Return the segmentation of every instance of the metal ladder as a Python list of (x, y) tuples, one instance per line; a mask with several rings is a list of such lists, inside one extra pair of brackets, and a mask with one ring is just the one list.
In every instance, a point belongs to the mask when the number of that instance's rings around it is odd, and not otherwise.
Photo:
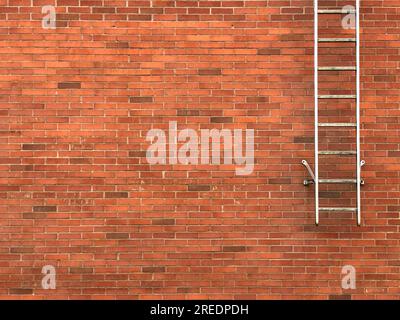
[[(365, 161), (361, 161), (360, 156), (360, 23), (359, 18), (360, 4), (360, 0), (356, 0), (356, 6), (355, 10), (334, 9), (328, 9), (319, 10), (318, 5), (318, 0), (314, 0), (314, 97), (314, 103), (315, 151), (315, 163), (314, 174), (306, 160), (301, 161), (309, 172), (311, 179), (305, 180), (304, 185), (315, 184), (315, 223), (319, 226), (319, 215), (321, 211), (338, 212), (357, 212), (357, 225), (361, 226), (361, 185), (365, 183), (361, 178), (361, 168), (365, 163)], [(348, 67), (320, 67), (318, 61), (318, 44), (326, 42), (353, 42), (356, 46), (356, 66)], [(356, 123), (319, 123), (318, 108), (320, 99), (355, 99), (356, 103)], [(319, 95), (319, 78), (318, 71), (356, 71), (356, 95)], [(319, 127), (356, 127), (356, 151), (319, 151)], [(355, 14), (355, 28), (356, 38), (319, 38), (318, 20), (320, 14)], [(336, 155), (340, 156), (347, 155), (356, 155), (356, 179), (319, 179), (319, 156)], [(357, 207), (320, 207), (319, 194), (319, 184), (356, 184), (357, 203)]]

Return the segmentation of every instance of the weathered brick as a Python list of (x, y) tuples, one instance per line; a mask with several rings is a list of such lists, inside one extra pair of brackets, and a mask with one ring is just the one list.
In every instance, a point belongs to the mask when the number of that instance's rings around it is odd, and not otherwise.
[(199, 110), (187, 109), (178, 109), (177, 112), (177, 116), (198, 116), (200, 115), (200, 111)]
[(165, 267), (151, 266), (147, 266), (149, 267), (142, 267), (142, 272), (147, 273), (161, 273), (165, 272)]
[(24, 219), (42, 219), (47, 217), (47, 214), (43, 212), (25, 212), (27, 213), (23, 213), (22, 215)]
[(80, 89), (81, 87), (81, 83), (79, 82), (62, 82), (58, 83), (58, 88), (61, 89)]
[(57, 206), (47, 205), (45, 206), (33, 206), (33, 212), (53, 212), (57, 211)]
[(93, 272), (93, 268), (87, 267), (70, 267), (69, 270), (70, 273), (73, 274), (92, 274)]
[(188, 185), (188, 191), (210, 191), (210, 185)]
[(281, 53), (281, 49), (279, 48), (259, 48), (257, 52), (258, 55), (280, 55)]
[(129, 42), (125, 41), (116, 41), (114, 42), (108, 42), (106, 45), (107, 48), (129, 48)]
[(152, 222), (153, 225), (174, 225), (175, 223), (175, 219), (154, 219)]
[(244, 252), (246, 251), (246, 247), (244, 246), (223, 246), (223, 252)]
[(270, 184), (279, 184), (284, 185), (291, 184), (291, 179), (289, 178), (272, 178), (268, 179), (268, 181)]
[(129, 194), (128, 192), (106, 192), (105, 194), (105, 198), (128, 198)]
[(129, 239), (129, 233), (107, 233), (106, 235), (107, 239)]
[(212, 75), (221, 75), (221, 73), (222, 73), (220, 68), (206, 68), (204, 69), (199, 69), (198, 72), (199, 75), (205, 75), (203, 76)]
[(130, 97), (130, 103), (152, 103), (154, 99), (152, 98), (154, 97), (148, 96), (138, 96), (134, 97)]
[(211, 117), (210, 122), (213, 123), (231, 123), (233, 122), (233, 118), (231, 117)]
[(304, 136), (298, 136), (293, 138), (294, 143), (314, 143), (314, 137)]
[(140, 158), (142, 157), (146, 157), (146, 151), (130, 151), (129, 153), (129, 157), (136, 157), (134, 158), (138, 157)]
[(45, 150), (46, 148), (45, 144), (23, 144), (22, 146), (22, 150)]
[(341, 196), (341, 192), (337, 191), (320, 191), (320, 193), (319, 194), (321, 198), (325, 198), (329, 199), (336, 198), (340, 198)]
[(351, 295), (345, 294), (341, 294), (343, 295), (329, 295), (329, 300), (351, 300)]
[(32, 295), (33, 293), (33, 289), (29, 288), (10, 288), (9, 291), (10, 294), (13, 295)]
[(246, 100), (247, 103), (264, 103), (269, 101), (269, 98), (264, 96), (257, 96), (253, 97), (247, 97)]
[(91, 163), (91, 159), (87, 158), (71, 158), (69, 160), (71, 165), (72, 164), (89, 164)]
[(12, 247), (14, 248), (10, 248), (10, 252), (13, 253), (33, 253), (34, 251), (34, 247)]

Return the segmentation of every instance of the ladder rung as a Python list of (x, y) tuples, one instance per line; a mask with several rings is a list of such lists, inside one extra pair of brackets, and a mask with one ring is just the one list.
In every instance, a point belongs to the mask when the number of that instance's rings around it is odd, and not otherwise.
[(321, 127), (355, 127), (358, 125), (355, 123), (319, 123), (318, 125)]
[(319, 12), (317, 13), (322, 14), (349, 14), (356, 13), (356, 10), (348, 9), (349, 10), (339, 9), (321, 9), (317, 11)]
[(319, 37), (318, 42), (356, 42), (356, 38), (320, 38)]
[(329, 67), (319, 67), (318, 70), (321, 71), (356, 71), (356, 67), (354, 66), (343, 66), (331, 67), (327, 66)]
[(356, 184), (357, 182), (357, 180), (355, 179), (318, 179), (319, 183), (324, 184)]
[(357, 212), (357, 208), (343, 207), (344, 208), (338, 207), (323, 207), (319, 208), (319, 211), (326, 211), (343, 212)]
[(355, 155), (358, 153), (355, 151), (319, 151), (318, 154), (323, 155)]
[(357, 96), (355, 95), (319, 95), (318, 98), (321, 99), (356, 99)]

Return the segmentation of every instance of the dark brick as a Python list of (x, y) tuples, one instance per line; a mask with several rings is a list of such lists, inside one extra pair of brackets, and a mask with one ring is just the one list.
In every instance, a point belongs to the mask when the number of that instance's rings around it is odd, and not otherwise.
[(58, 13), (57, 16), (57, 20), (65, 21), (72, 20), (72, 21), (75, 20), (79, 20), (79, 14), (64, 14)]
[(268, 179), (268, 181), (270, 184), (291, 184), (291, 179), (289, 178), (272, 178)]
[(106, 48), (129, 48), (129, 42), (125, 41), (116, 41), (114, 42), (109, 42), (106, 44)]
[(10, 288), (9, 290), (9, 294), (14, 295), (32, 295), (33, 293), (33, 289), (29, 288)]
[(246, 100), (247, 103), (265, 103), (269, 101), (269, 98), (268, 97), (260, 96), (255, 96), (253, 97), (247, 97)]
[(314, 137), (302, 136), (296, 136), (298, 137), (294, 137), (293, 141), (295, 142), (293, 143), (314, 143)]
[(388, 154), (389, 157), (400, 157), (400, 151), (389, 151)]
[(223, 252), (244, 252), (246, 251), (246, 247), (244, 246), (223, 246)]
[(142, 267), (142, 272), (147, 273), (160, 273), (165, 272), (165, 267), (150, 266), (148, 267)]
[(129, 239), (129, 233), (107, 233), (106, 236), (107, 239)]
[(92, 7), (92, 12), (95, 13), (115, 13), (116, 9), (117, 8), (109, 7)]
[(206, 68), (204, 69), (199, 69), (198, 72), (199, 75), (221, 75), (221, 69), (219, 68)]
[(177, 111), (177, 115), (180, 116), (199, 116), (200, 113), (199, 110), (187, 109), (178, 109)]
[(146, 157), (146, 151), (130, 151), (129, 153), (129, 157), (139, 158), (144, 157)]
[(106, 192), (105, 195), (106, 198), (128, 198), (129, 193), (127, 192)]
[(47, 217), (47, 214), (42, 212), (27, 212), (22, 214), (24, 219), (42, 219)]
[[(68, 27), (68, 21), (64, 21), (60, 20), (57, 17), (56, 24), (57, 29), (60, 28), (64, 28)], [(70, 20), (69, 18), (68, 20)]]
[(0, 185), (0, 191), (20, 191), (20, 186), (5, 185), (1, 186), (3, 185)]
[(57, 206), (34, 206), (33, 208), (33, 212), (56, 212), (57, 210)]
[(23, 144), (22, 146), (22, 150), (45, 150), (46, 145), (44, 144)]
[(81, 83), (79, 82), (62, 82), (58, 83), (58, 88), (61, 89), (80, 89), (81, 87)]
[(89, 274), (93, 273), (93, 268), (79, 267), (71, 267), (69, 270), (71, 274)]
[(89, 164), (91, 163), (90, 159), (86, 158), (70, 158), (69, 160), (70, 164)]
[(233, 123), (233, 118), (231, 117), (211, 117), (210, 122), (213, 123)]
[(341, 197), (341, 193), (337, 191), (320, 191), (319, 194), (321, 198), (339, 198)]
[(129, 103), (152, 103), (154, 99), (153, 97), (149, 96), (133, 96), (135, 97), (130, 97), (129, 101), (131, 102)]
[(280, 55), (281, 53), (281, 49), (277, 48), (261, 48), (263, 49), (258, 49), (257, 54), (260, 55)]
[(152, 222), (153, 225), (174, 225), (175, 223), (175, 219), (154, 219)]
[(345, 295), (329, 295), (329, 300), (351, 300), (351, 295), (347, 295), (349, 294)]
[(210, 185), (188, 185), (188, 191), (210, 191)]
[(162, 14), (164, 13), (164, 9), (162, 8), (140, 8), (140, 13), (143, 14)]
[(396, 82), (396, 75), (378, 75), (374, 76), (374, 81), (377, 82), (381, 82), (392, 83)]
[(152, 16), (150, 15), (143, 15), (133, 14), (135, 15), (130, 15), (128, 16), (128, 20), (135, 21), (150, 21), (152, 20)]
[(32, 171), (34, 170), (34, 166), (32, 165), (13, 165), (11, 166), (10, 167), (10, 171)]
[(11, 253), (30, 253), (34, 252), (34, 247), (12, 247), (10, 250)]

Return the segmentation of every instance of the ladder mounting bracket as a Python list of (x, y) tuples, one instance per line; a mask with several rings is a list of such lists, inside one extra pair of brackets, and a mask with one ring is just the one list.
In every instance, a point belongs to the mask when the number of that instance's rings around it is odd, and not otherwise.
[(314, 183), (315, 181), (315, 176), (310, 166), (306, 160), (302, 160), (302, 166), (303, 164), (306, 168), (308, 172), (311, 177), (311, 179), (305, 179), (303, 183), (306, 187), (307, 186)]

